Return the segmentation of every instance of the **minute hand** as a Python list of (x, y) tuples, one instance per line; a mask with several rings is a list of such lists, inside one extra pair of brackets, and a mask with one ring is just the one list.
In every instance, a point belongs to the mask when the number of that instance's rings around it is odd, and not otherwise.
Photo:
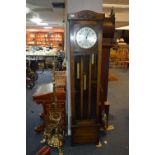
[(86, 40), (88, 38), (89, 32), (88, 32), (86, 36)]

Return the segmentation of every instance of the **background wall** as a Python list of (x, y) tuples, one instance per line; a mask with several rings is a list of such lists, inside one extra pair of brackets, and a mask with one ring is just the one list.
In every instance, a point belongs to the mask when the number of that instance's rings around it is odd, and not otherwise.
[(102, 12), (103, 11), (102, 6), (103, 0), (66, 0), (68, 1), (67, 4), (67, 12), (70, 13), (79, 11), (84, 10), (90, 10), (98, 12)]

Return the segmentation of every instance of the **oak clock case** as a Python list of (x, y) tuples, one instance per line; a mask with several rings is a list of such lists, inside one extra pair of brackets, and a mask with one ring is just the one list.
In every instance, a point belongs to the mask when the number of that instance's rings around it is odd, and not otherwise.
[(93, 20), (97, 15), (96, 13), (87, 11), (76, 13), (74, 18), (69, 19), (70, 43), (71, 77), (71, 95), (72, 125), (71, 130), (72, 136), (71, 141), (72, 139), (72, 144), (93, 143), (98, 143), (99, 137), (99, 123), (98, 119), (100, 91), (99, 87), (100, 81), (101, 68), (101, 64), (102, 44), (102, 20)]
[(101, 100), (101, 84), (102, 70), (103, 62), (102, 64), (103, 52), (103, 24), (105, 19), (105, 15), (93, 12), (94, 11), (85, 10), (83, 11), (68, 15), (69, 29), (70, 63), (70, 69), (71, 83), (70, 81), (71, 89), (71, 138), (72, 144), (96, 143), (97, 144), (99, 140), (99, 135), (100, 119), (99, 108)]

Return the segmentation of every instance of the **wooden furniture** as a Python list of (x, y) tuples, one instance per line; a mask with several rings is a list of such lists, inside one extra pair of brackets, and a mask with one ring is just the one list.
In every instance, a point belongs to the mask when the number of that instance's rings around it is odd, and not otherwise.
[[(53, 91), (53, 84), (51, 83), (47, 83), (49, 84), (44, 84), (39, 86), (36, 91), (33, 95), (33, 102), (34, 100), (37, 104), (41, 104), (43, 108), (43, 113), (41, 115), (44, 120), (45, 120), (46, 117), (44, 116), (47, 116), (48, 112), (48, 105), (51, 103)], [(43, 130), (46, 124), (44, 123), (47, 121), (43, 121), (45, 122), (41, 125), (36, 126), (35, 129), (36, 132), (39, 132)]]
[(129, 64), (129, 47), (126, 43), (120, 44), (118, 43), (115, 48), (111, 48), (110, 51), (110, 59), (112, 64), (113, 62), (113, 65), (118, 66), (122, 68), (123, 68), (127, 69)]
[[(109, 107), (104, 104), (107, 103), (108, 91), (108, 85), (109, 67), (109, 63), (110, 49), (114, 44), (113, 37), (114, 39), (115, 25), (115, 16), (113, 12), (113, 10), (111, 10), (111, 13), (109, 17), (105, 18), (104, 17), (103, 26), (103, 32), (102, 49), (103, 50), (102, 52), (101, 73), (101, 79), (100, 93), (101, 93), (100, 97), (99, 112), (99, 116), (100, 124), (109, 124), (106, 122), (102, 122), (102, 114), (105, 113), (107, 112), (105, 111), (109, 111)], [(109, 117), (108, 115), (107, 118)]]
[(55, 71), (55, 78), (56, 88), (65, 88), (66, 84), (66, 71)]
[[(44, 120), (44, 123), (43, 124), (36, 127), (35, 130), (37, 132), (39, 132), (48, 124), (49, 120), (49, 113), (51, 102), (54, 100), (53, 95), (53, 84), (51, 83), (47, 83), (49, 84), (44, 84), (38, 87), (38, 89), (36, 91), (33, 96), (33, 100), (38, 104), (41, 104), (43, 108), (43, 112), (42, 116)], [(65, 96), (66, 92), (65, 94), (65, 89), (63, 88), (56, 88), (57, 105), (57, 111), (62, 113), (63, 128), (65, 128), (65, 98), (66, 98)]]
[(104, 106), (104, 102), (107, 98), (108, 68), (109, 53), (109, 49), (111, 46), (112, 40), (109, 36), (109, 30), (113, 35), (114, 29), (114, 16), (107, 18), (102, 14), (96, 13), (92, 11), (88, 10), (74, 13), (68, 15), (69, 26), (70, 50), (71, 84), (71, 129), (72, 135), (71, 139), (73, 144), (98, 143), (99, 139), (99, 129), (101, 121), (101, 114), (103, 112), (98, 109), (101, 107), (103, 111)]

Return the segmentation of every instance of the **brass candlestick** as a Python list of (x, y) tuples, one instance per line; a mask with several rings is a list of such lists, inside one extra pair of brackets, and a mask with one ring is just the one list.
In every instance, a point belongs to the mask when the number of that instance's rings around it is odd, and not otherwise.
[(62, 124), (61, 119), (62, 121), (62, 117), (61, 112), (58, 112), (57, 109), (57, 99), (56, 95), (55, 80), (55, 60), (54, 58), (53, 69), (53, 80), (52, 78), (53, 84), (53, 94), (54, 100), (52, 100), (50, 107), (49, 117), (49, 121), (47, 126), (46, 127), (44, 132), (43, 139), (41, 142), (42, 143), (48, 142), (46, 143), (50, 146), (58, 149), (59, 155), (63, 155), (62, 148), (63, 142), (62, 127), (61, 129)]

